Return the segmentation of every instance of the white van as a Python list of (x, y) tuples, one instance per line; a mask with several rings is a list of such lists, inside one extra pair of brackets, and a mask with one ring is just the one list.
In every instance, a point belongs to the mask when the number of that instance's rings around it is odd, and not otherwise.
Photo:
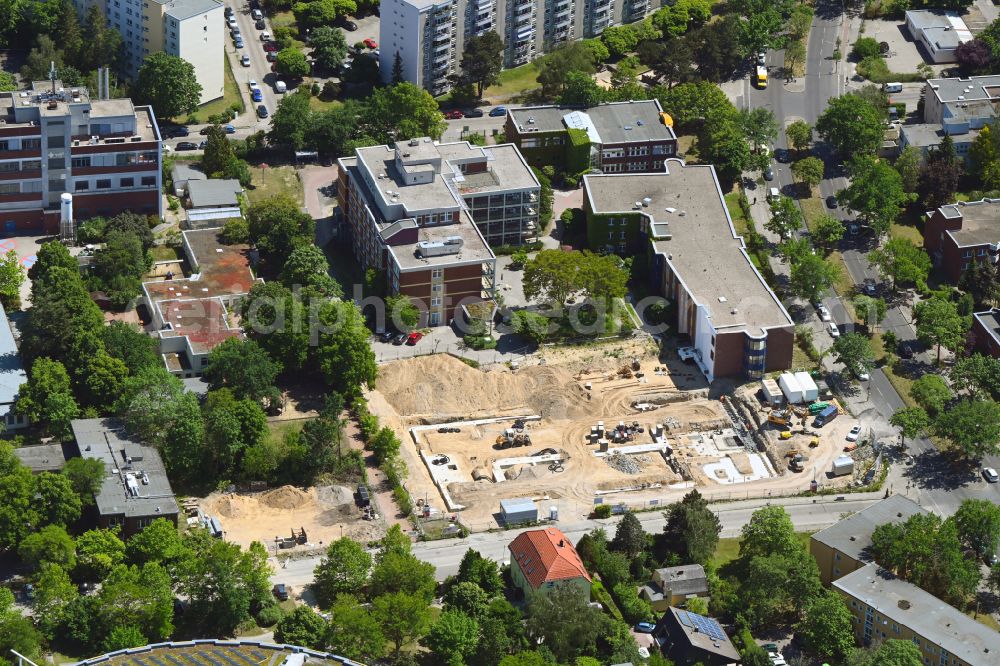
[(275, 91), (280, 94), (284, 93), (288, 90), (285, 82), (280, 80), (275, 82)]
[(770, 187), (767, 196), (768, 201), (777, 201), (780, 197), (780, 193), (778, 187)]
[(903, 91), (902, 83), (896, 82), (884, 83), (884, 91), (887, 93), (899, 93)]
[(263, 17), (262, 12), (258, 9), (254, 9), (252, 10), (251, 11), (251, 16), (254, 21), (257, 21), (262, 19)]

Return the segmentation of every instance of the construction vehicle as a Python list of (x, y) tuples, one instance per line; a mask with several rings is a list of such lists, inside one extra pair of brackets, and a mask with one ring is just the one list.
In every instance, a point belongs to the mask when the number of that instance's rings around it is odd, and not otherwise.
[(789, 463), (788, 467), (790, 471), (797, 472), (801, 472), (804, 468), (804, 457), (800, 454), (793, 456)]
[(636, 371), (640, 370), (641, 366), (640, 361), (638, 357), (633, 357), (632, 361), (631, 362), (631, 370)]
[(506, 428), (501, 435), (498, 435), (495, 442), (496, 448), (503, 449), (513, 446), (516, 434), (514, 428)]
[(813, 437), (808, 444), (809, 448), (815, 448), (819, 446), (820, 441), (819, 437)]
[(768, 79), (766, 66), (756, 66), (756, 84), (759, 89), (767, 89), (767, 81)]
[(790, 410), (777, 410), (771, 412), (768, 416), (768, 422), (773, 424), (782, 426), (787, 425), (791, 422), (792, 414)]
[(786, 431), (782, 431), (779, 435), (780, 440), (787, 440), (791, 438), (792, 436), (792, 432), (788, 430), (784, 430)]

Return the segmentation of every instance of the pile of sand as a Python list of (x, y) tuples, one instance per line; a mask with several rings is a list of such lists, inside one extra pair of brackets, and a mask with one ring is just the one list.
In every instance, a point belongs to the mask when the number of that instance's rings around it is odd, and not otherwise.
[(300, 508), (310, 501), (311, 497), (310, 493), (301, 490), (292, 486), (284, 486), (277, 489), (262, 493), (259, 497), (259, 502), (264, 505), (271, 508), (288, 510)]
[(515, 373), (499, 368), (486, 371), (475, 369), (449, 355), (439, 354), (392, 362), (381, 367), (376, 388), (399, 415), (410, 416), (469, 416), (485, 412), (494, 413), (510, 410), (523, 409), (554, 419), (580, 418), (588, 413), (583, 390), (566, 369), (552, 366), (532, 366)]

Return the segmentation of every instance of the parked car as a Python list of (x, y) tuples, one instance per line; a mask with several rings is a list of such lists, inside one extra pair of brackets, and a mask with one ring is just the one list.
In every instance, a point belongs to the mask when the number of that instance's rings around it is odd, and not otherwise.
[(174, 126), (167, 128), (163, 133), (164, 138), (176, 138), (189, 136), (190, 132), (186, 126)]
[(260, 33), (259, 38), (259, 40), (263, 43), (269, 42), (271, 39), (270, 33), (265, 31), (265, 32)]
[(847, 441), (852, 442), (858, 441), (862, 428), (860, 424), (855, 424), (851, 429), (846, 437)]
[(276, 62), (277, 58), (277, 53), (272, 51), (271, 52), (267, 52), (266, 56), (266, 60), (269, 62)]
[(756, 64), (762, 66), (766, 64), (766, 51), (759, 51), (757, 54), (757, 60)]
[(227, 6), (224, 9), (224, 16), (226, 17), (227, 21), (229, 17), (233, 16), (233, 10), (231, 7)]
[(982, 474), (985, 480), (990, 483), (996, 483), (1000, 480), (1000, 476), (995, 469), (990, 467), (987, 467), (982, 469)]
[(236, 128), (231, 124), (227, 124), (223, 126), (223, 128), (226, 134), (235, 134), (236, 130)]
[(650, 622), (643, 621), (636, 624), (634, 630), (639, 633), (652, 633), (655, 628), (655, 624)]
[(267, 29), (266, 22), (262, 19), (255, 21), (255, 28), (258, 30), (263, 30)]
[(491, 117), (498, 117), (505, 116), (507, 112), (505, 106), (497, 106), (490, 110), (489, 115)]
[(186, 141), (181, 141), (176, 146), (176, 151), (187, 151), (196, 150), (197, 148), (196, 144), (192, 142)]
[(831, 195), (826, 198), (826, 204), (828, 208), (832, 209), (836, 209), (839, 207), (839, 203), (835, 195)]
[(199, 133), (201, 135), (208, 135), (211, 129), (214, 125), (208, 125), (200, 130)]
[(207, 146), (207, 141), (202, 141), (198, 144), (197, 149), (201, 150), (205, 150)]
[(897, 352), (900, 357), (904, 359), (913, 359), (915, 352), (913, 341), (901, 341), (897, 347)]
[(248, 87), (252, 90), (258, 87), (257, 81), (256, 80), (251, 78), (248, 82)]
[(256, 9), (251, 9), (251, 17), (254, 21), (258, 21), (263, 20), (263, 15), (260, 9), (254, 8)]
[(378, 46), (377, 42), (371, 38), (365, 38), (363, 41), (364, 46), (370, 49), (376, 49)]
[(272, 41), (266, 41), (263, 46), (264, 51), (269, 52), (277, 52), (278, 48), (276, 44)]
[(409, 346), (413, 346), (417, 344), (422, 338), (423, 334), (417, 331), (410, 333), (407, 337), (406, 344)]
[(244, 48), (244, 43), (241, 37), (237, 36), (234, 41), (234, 44), (235, 48), (240, 49)]
[(241, 30), (238, 26), (230, 29), (231, 37), (235, 39), (235, 38), (241, 34)]
[(858, 380), (863, 381), (870, 381), (870, 375), (868, 371), (862, 367), (852, 367), (852, 372)]
[(831, 322), (832, 318), (830, 313), (827, 307), (821, 303), (817, 307), (817, 312), (822, 322)]
[(263, 104), (259, 104), (256, 110), (257, 116), (262, 119), (266, 118), (270, 115), (267, 109)]
[(259, 88), (255, 88), (251, 90), (251, 98), (253, 102), (262, 102), (262, 92)]
[(400, 333), (395, 335), (392, 340), (392, 344), (398, 346), (404, 344), (407, 340), (408, 337), (406, 333)]
[(766, 181), (772, 181), (774, 178), (774, 174), (773, 169), (768, 165), (763, 172), (763, 176)]
[(358, 28), (357, 24), (353, 21), (349, 20), (345, 20), (340, 23), (341, 27), (348, 31), (352, 32), (357, 30)]
[(250, 56), (245, 54), (241, 57), (240, 61), (242, 66), (245, 67), (250, 67), (251, 63)]
[(284, 94), (287, 90), (287, 84), (283, 81), (279, 80), (274, 83), (275, 92), (279, 94)]
[(831, 321), (827, 326), (827, 330), (833, 338), (837, 338), (841, 335), (838, 327), (836, 323)]
[(286, 601), (289, 597), (288, 590), (287, 586), (283, 583), (279, 583), (273, 586), (272, 591), (275, 597), (280, 601)]
[(467, 109), (462, 112), (465, 118), (474, 118), (483, 117), (484, 113), (481, 109), (476, 108)]
[(396, 333), (388, 330), (381, 333), (378, 337), (379, 341), (385, 343), (390, 343), (396, 337)]
[(873, 296), (876, 294), (877, 289), (875, 280), (872, 278), (866, 278), (863, 283), (863, 291), (866, 295)]
[(445, 113), (444, 115), (446, 119), (462, 119), (464, 116), (462, 112), (458, 110), (452, 110)]

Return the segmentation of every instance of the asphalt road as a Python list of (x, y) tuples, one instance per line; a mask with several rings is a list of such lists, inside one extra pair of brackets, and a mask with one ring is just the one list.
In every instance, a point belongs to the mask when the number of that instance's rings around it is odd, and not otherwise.
[[(280, 78), (271, 71), (271, 64), (266, 59), (266, 55), (259, 37), (262, 31), (257, 30), (250, 14), (249, 4), (245, 2), (236, 2), (231, 4), (243, 37), (244, 48), (236, 49), (227, 31), (226, 51), (234, 77), (240, 89), (247, 110), (232, 123), (238, 128), (247, 128), (253, 131), (269, 128), (269, 120), (259, 120), (256, 114), (257, 104), (250, 100), (248, 81), (254, 78), (262, 91), (263, 103), (271, 114), (275, 111), (280, 97), (274, 90), (274, 83)], [(243, 55), (250, 55), (250, 67), (241, 66), (240, 60)], [(273, 35), (269, 19), (265, 17), (267, 27), (266, 31)]]
[[(468, 538), (414, 543), (412, 552), (420, 559), (434, 564), (438, 581), (457, 573), (460, 562), (469, 547), (500, 563), (509, 560), (507, 546), (522, 530), (471, 534)], [(832, 497), (821, 497), (815, 502), (807, 499), (784, 505), (798, 531), (815, 531), (829, 526), (839, 521), (845, 513), (856, 512), (870, 506), (876, 499), (872, 498), (837, 501)], [(728, 504), (714, 505), (722, 525), (722, 537), (738, 536), (743, 525), (748, 522), (753, 511), (766, 504), (765, 500)], [(286, 566), (277, 570), (272, 580), (290, 585), (297, 591), (312, 583), (314, 570), (321, 558), (314, 557), (287, 561)], [(618, 518), (602, 520), (588, 520), (570, 525), (560, 524), (560, 529), (574, 542), (593, 529), (603, 527), (613, 536)], [(646, 532), (660, 533), (666, 523), (661, 511), (637, 514)]]

